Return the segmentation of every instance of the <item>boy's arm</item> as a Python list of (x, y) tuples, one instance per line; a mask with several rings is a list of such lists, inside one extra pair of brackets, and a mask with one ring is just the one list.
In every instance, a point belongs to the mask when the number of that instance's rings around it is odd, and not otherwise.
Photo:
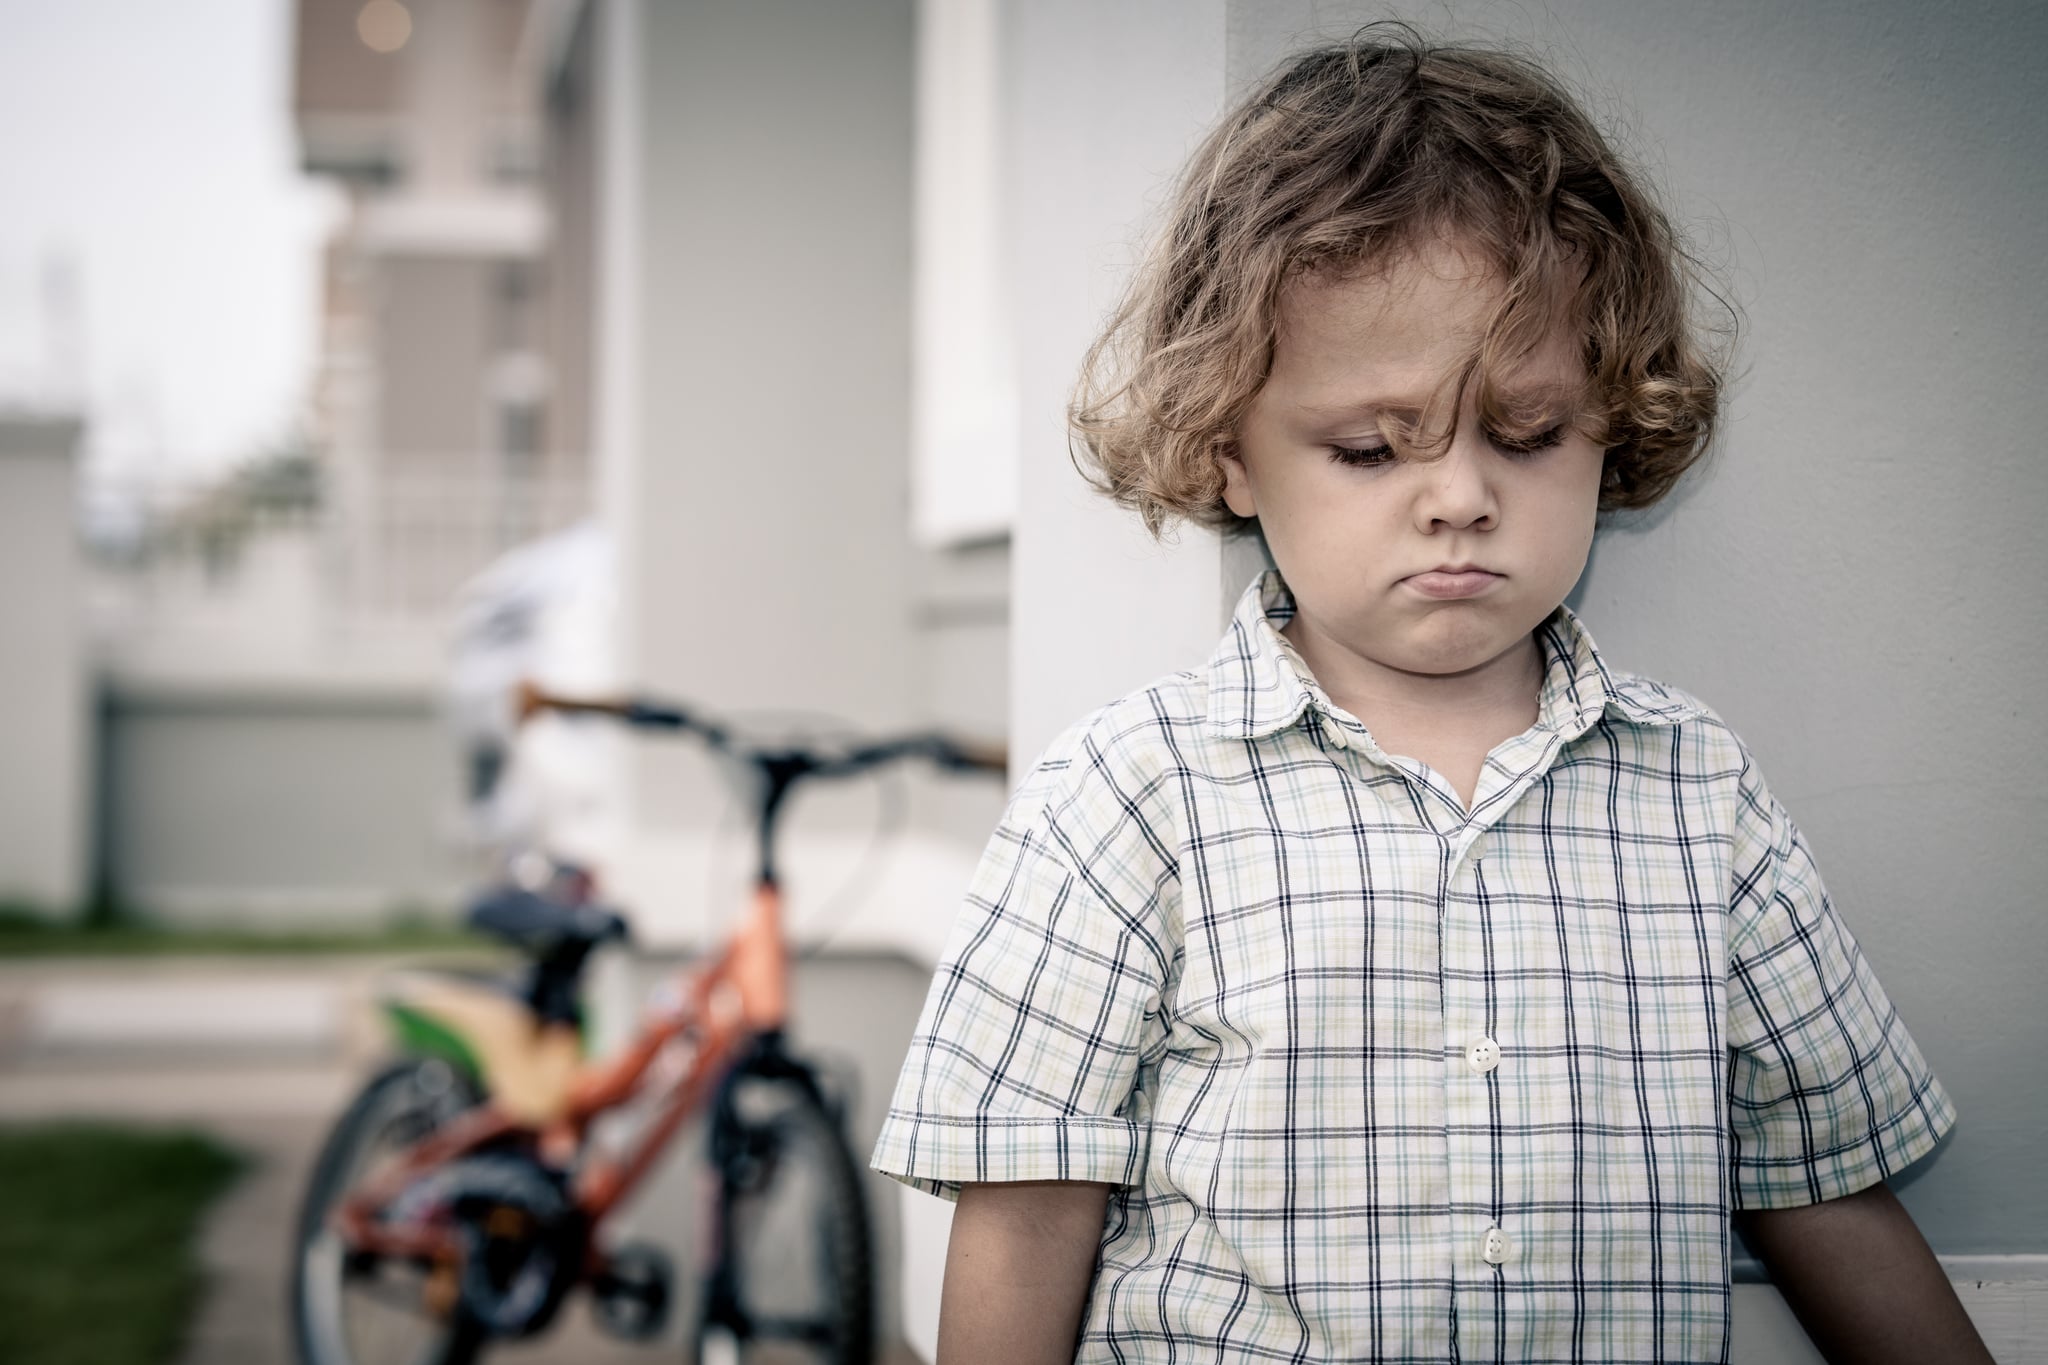
[(944, 1275), (937, 1347), (938, 1365), (978, 1365), (999, 1360), (1009, 1365), (1071, 1365), (1104, 1224), (1109, 1186), (1101, 1183), (1034, 1181), (963, 1185), (953, 1219)]
[(1818, 1350), (1833, 1365), (1918, 1365), (1932, 1361), (1994, 1364), (1928, 1244), (1889, 1188), (1880, 1182), (1854, 1194), (1803, 1207), (1742, 1211), (1734, 1219), (1746, 1245), (1758, 1256)]

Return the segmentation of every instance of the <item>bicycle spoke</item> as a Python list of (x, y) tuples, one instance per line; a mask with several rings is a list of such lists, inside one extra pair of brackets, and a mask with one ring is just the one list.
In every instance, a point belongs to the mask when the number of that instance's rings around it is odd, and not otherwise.
[(442, 1064), (414, 1062), (398, 1065), (372, 1080), (338, 1124), (323, 1155), (301, 1217), (302, 1237), (296, 1267), (294, 1326), (302, 1359), (310, 1365), (453, 1365), (472, 1359), (479, 1339), (474, 1330), (432, 1307), (451, 1296), (436, 1292), (436, 1270), (410, 1258), (353, 1257), (328, 1219), (335, 1201), (366, 1173), (461, 1110), (474, 1098), (453, 1087)]

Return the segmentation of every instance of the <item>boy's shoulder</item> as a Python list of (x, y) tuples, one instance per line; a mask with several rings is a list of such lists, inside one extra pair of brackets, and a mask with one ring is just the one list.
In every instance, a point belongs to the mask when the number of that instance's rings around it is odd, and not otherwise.
[(1686, 690), (1644, 675), (1611, 669), (1608, 674), (1608, 691), (1613, 703), (1627, 719), (1643, 724), (1662, 725), (1682, 725), (1697, 722), (1709, 729), (1728, 730), (1726, 723), (1707, 703)]
[(1752, 752), (1736, 730), (1718, 711), (1690, 691), (1648, 676), (1617, 670), (1608, 670), (1609, 715), (1617, 715), (1641, 730), (1675, 729), (1680, 733), (1674, 750), (1671, 741), (1655, 741), (1655, 748), (1668, 753), (1689, 755), (1682, 764), (1692, 772), (1739, 776), (1744, 784), (1760, 781)]
[(1161, 774), (1191, 761), (1190, 747), (1204, 743), (1207, 693), (1201, 670), (1185, 670), (1160, 677), (1094, 709), (1065, 728), (1045, 747), (1019, 786), (1011, 804), (1036, 807), (1061, 804), (1087, 789), (1105, 786), (1133, 794), (1153, 788)]
[(1715, 747), (1741, 748), (1740, 737), (1718, 711), (1691, 691), (1658, 679), (1610, 667), (1605, 671), (1609, 714), (1638, 726), (1656, 728), (1679, 728), (1689, 733), (1696, 742)]

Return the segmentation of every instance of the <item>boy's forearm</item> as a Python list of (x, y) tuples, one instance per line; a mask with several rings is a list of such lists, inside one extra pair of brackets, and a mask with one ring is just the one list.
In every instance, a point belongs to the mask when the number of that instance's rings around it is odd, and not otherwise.
[(995, 1361), (1025, 1365), (1071, 1365), (1103, 1227), (1109, 1185), (1048, 1181), (967, 1185), (963, 1187), (954, 1216), (947, 1253), (938, 1336), (938, 1365), (980, 1365)]
[(1858, 1193), (1806, 1207), (1749, 1211), (1736, 1215), (1736, 1224), (1817, 1348), (1832, 1365), (1917, 1365), (1931, 1361), (1991, 1364), (1992, 1359), (1924, 1238), (1890, 1190), (1880, 1183)]

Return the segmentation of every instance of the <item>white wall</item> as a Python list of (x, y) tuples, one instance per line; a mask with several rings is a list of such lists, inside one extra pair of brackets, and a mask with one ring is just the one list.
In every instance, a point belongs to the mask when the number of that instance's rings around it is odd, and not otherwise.
[(1171, 176), (1224, 105), (1224, 4), (1219, 0), (1098, 5), (1084, 0), (1007, 0), (1002, 7), (1002, 223), (1018, 365), (1020, 492), (1013, 575), (1011, 749), (1022, 764), (1084, 713), (1159, 675), (1198, 663), (1211, 651), (1226, 616), (1222, 545), (1214, 535), (1190, 528), (1168, 547), (1153, 543), (1137, 521), (1088, 490), (1069, 462), (1065, 413), (1086, 347), (1119, 296)]
[[(716, 708), (827, 710), (864, 725), (900, 721), (909, 685), (907, 488), (913, 10), (910, 0), (698, 0), (642, 7), (638, 484), (627, 573), (637, 584), (628, 627), (634, 677)], [(644, 822), (657, 826), (703, 815), (679, 766), (654, 756), (638, 772)]]
[(998, 0), (918, 0), (917, 19), (912, 427), (912, 527), (920, 545), (937, 546), (1007, 534), (1014, 523), (1016, 501), (1015, 388), (998, 228)]
[(48, 912), (71, 914), (86, 895), (89, 745), (89, 689), (81, 625), (82, 596), (75, 516), (75, 459), (80, 427), (75, 420), (0, 414), (0, 663), (6, 674), (0, 685), (0, 900), (21, 900)]

